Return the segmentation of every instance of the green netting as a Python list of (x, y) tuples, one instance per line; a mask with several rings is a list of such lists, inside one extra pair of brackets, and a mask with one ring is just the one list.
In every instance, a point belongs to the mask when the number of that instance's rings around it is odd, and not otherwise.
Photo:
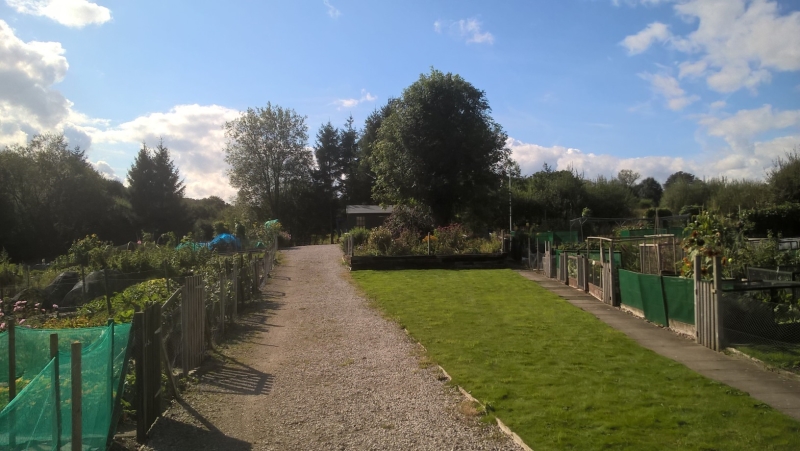
[(663, 277), (662, 281), (664, 292), (664, 297), (667, 305), (669, 318), (675, 320), (688, 324), (694, 324), (694, 281), (691, 279), (676, 277)]
[(642, 301), (645, 318), (650, 321), (663, 326), (668, 326), (668, 322), (667, 309), (664, 300), (664, 295), (661, 283), (662, 277), (657, 275), (643, 274), (638, 274), (640, 289), (642, 297)]
[(618, 272), (619, 277), (620, 299), (621, 304), (643, 311), (642, 295), (638, 278), (638, 274), (625, 270), (620, 269)]
[[(52, 449), (72, 443), (71, 430), (72, 425), (71, 408), (71, 343), (79, 340), (82, 344), (81, 360), (82, 422), (82, 449), (105, 449), (118, 421), (122, 382), (125, 375), (129, 353), (130, 323), (96, 328), (47, 330), (17, 327), (16, 331), (17, 345), (17, 387), (25, 386), (17, 395), (0, 413), (0, 449), (29, 450)], [(4, 377), (7, 384), (8, 352), (8, 334), (3, 332), (0, 336), (0, 373), (6, 373)], [(53, 332), (59, 335), (59, 364), (56, 372), (55, 359), (49, 359), (49, 338)], [(60, 403), (55, 401), (58, 392)]]

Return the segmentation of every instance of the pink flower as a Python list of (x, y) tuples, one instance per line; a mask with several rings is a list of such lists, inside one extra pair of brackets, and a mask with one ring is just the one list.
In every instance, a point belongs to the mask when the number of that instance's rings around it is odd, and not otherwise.
[(44, 313), (47, 311), (45, 309), (41, 309), (41, 312)]
[(0, 331), (5, 330), (6, 328), (6, 323), (0, 323)]
[(52, 306), (53, 309), (57, 310), (59, 307), (58, 305), (54, 304)]
[(19, 322), (20, 325), (24, 323), (25, 323), (26, 319), (21, 319)]
[(33, 306), (36, 308), (39, 308), (41, 304), (42, 303), (37, 303)]

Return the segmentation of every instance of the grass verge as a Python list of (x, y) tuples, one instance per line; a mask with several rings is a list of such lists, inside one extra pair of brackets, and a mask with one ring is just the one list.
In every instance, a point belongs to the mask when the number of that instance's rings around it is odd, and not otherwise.
[(353, 271), (352, 276), (381, 310), (397, 321), (427, 348), (430, 357), (445, 368), (453, 380), (490, 408), (488, 418), (499, 417), (536, 451), (548, 449), (599, 449), (800, 450), (800, 424), (738, 390), (702, 377), (684, 366), (639, 346), (631, 339), (537, 285), (508, 270), (473, 270), (463, 271), (431, 270), (423, 271)]

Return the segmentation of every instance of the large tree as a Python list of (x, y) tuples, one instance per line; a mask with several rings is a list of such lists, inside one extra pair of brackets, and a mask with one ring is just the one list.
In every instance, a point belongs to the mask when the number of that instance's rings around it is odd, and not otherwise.
[(311, 151), (306, 148), (308, 138), (305, 117), (299, 115), (293, 110), (268, 103), (264, 108), (250, 108), (238, 118), (226, 123), (224, 127), (227, 143), (225, 149), (225, 160), (230, 165), (229, 176), (232, 185), (239, 190), (240, 196), (264, 216), (281, 219), (284, 224), (290, 225), (291, 218), (284, 218), (284, 211), (288, 214), (298, 206), (296, 197), (308, 189), (311, 177), (313, 157)]
[(788, 152), (784, 158), (779, 158), (775, 161), (773, 166), (768, 172), (768, 183), (772, 193), (773, 201), (777, 204), (788, 202), (800, 202), (800, 150), (796, 147), (792, 152)]
[(421, 75), (391, 106), (391, 112), (382, 122), (378, 131), (378, 138), (370, 157), (371, 166), (377, 178), (372, 193), (378, 201), (391, 204), (417, 202), (429, 206), (437, 223), (448, 223), (455, 219), (480, 215), (480, 209), (501, 186), (502, 170), (508, 163), (510, 152), (505, 145), (507, 137), (501, 126), (491, 118), (489, 105), (484, 92), (476, 88), (459, 76), (432, 69), (430, 73)]
[[(15, 260), (35, 260), (52, 257), (64, 253), (72, 241), (90, 234), (126, 230), (124, 218), (117, 214), (114, 191), (122, 187), (103, 178), (86, 159), (84, 152), (78, 148), (70, 149), (65, 136), (47, 134), (34, 136), (26, 145), (12, 145), (0, 150), (0, 206), (2, 213), (0, 224), (0, 248), (5, 248)], [(116, 239), (106, 233), (103, 239)]]
[(168, 149), (161, 140), (155, 148), (148, 148), (144, 142), (127, 174), (129, 186), (130, 202), (137, 217), (141, 228), (146, 231), (158, 235), (171, 231), (180, 235), (186, 232), (190, 223), (183, 200), (185, 189), (183, 182), (180, 178), (179, 172), (171, 158)]
[(654, 206), (658, 206), (664, 191), (660, 183), (652, 177), (647, 177), (634, 187), (637, 196), (642, 199), (649, 199), (653, 201)]

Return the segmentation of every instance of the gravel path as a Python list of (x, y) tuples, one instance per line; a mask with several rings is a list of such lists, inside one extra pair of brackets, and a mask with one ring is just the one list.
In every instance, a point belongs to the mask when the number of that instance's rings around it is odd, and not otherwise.
[(476, 450), (520, 449), (495, 427), (481, 423), (460, 394), (443, 382), (436, 366), (424, 368), (420, 348), (395, 324), (382, 318), (353, 287), (337, 246), (310, 246), (283, 250), (284, 265), (278, 266), (259, 309), (243, 317), (228, 342), (208, 359), (197, 382), (184, 396), (184, 402), (175, 402), (154, 427), (147, 447), (153, 450)]

